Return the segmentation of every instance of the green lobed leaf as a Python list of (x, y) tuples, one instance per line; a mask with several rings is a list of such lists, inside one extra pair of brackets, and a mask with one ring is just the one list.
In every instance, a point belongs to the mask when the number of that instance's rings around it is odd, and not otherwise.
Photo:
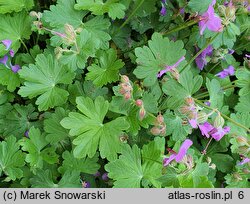
[(20, 79), (18, 74), (13, 72), (12, 70), (8, 68), (1, 64), (0, 65), (0, 76), (1, 74), (0, 80), (0, 84), (7, 86), (7, 90), (11, 92), (13, 92), (16, 88), (20, 86)]
[[(157, 76), (158, 72), (162, 70), (167, 66), (174, 65), (180, 58), (184, 56), (186, 52), (183, 48), (184, 45), (182, 41), (170, 41), (167, 37), (163, 37), (160, 33), (154, 33), (151, 40), (148, 41), (148, 46), (144, 46), (141, 48), (135, 48), (135, 54), (137, 58), (136, 61), (138, 65), (133, 73), (137, 76), (136, 77), (143, 80), (145, 86), (152, 86), (157, 80)], [(183, 60), (178, 67), (182, 67), (185, 63)]]
[(114, 187), (119, 188), (140, 188), (144, 182), (144, 184), (152, 185), (156, 187), (160, 187), (160, 183), (158, 179), (161, 175), (162, 161), (161, 154), (165, 143), (163, 138), (158, 138), (148, 144), (144, 146), (142, 150), (139, 149), (137, 145), (133, 145), (132, 149), (129, 145), (123, 146), (121, 154), (118, 159), (109, 163), (105, 165), (105, 168), (108, 172), (109, 177), (115, 180)]
[(81, 25), (82, 25), (82, 21), (83, 17), (88, 13), (86, 12), (74, 10), (75, 0), (70, 0), (64, 1), (66, 0), (57, 0), (57, 4), (55, 5), (51, 5), (50, 7), (50, 11), (44, 11), (43, 16), (44, 20), (49, 23), (52, 27), (60, 28), (64, 26), (65, 24), (69, 24), (73, 26), (73, 27), (77, 27)]
[(108, 14), (112, 19), (116, 19), (116, 18), (120, 19), (124, 17), (125, 16), (125, 12), (123, 11), (127, 8), (124, 5), (117, 0), (108, 0), (104, 2), (102, 1), (104, 0), (77, 0), (77, 4), (75, 5), (75, 9), (80, 10), (88, 10), (92, 12), (92, 14), (97, 15), (103, 15), (104, 13), (108, 13)]
[(114, 49), (110, 49), (108, 50), (102, 51), (97, 54), (98, 60), (98, 64), (93, 64), (87, 68), (89, 72), (87, 73), (86, 78), (88, 80), (92, 80), (93, 82), (96, 86), (102, 86), (107, 84), (113, 82), (117, 81), (119, 78), (119, 69), (121, 69), (124, 65), (124, 64), (121, 59), (117, 60), (117, 54), (115, 50)]
[(15, 13), (12, 15), (4, 15), (0, 14), (0, 26), (1, 24), (0, 31), (0, 41), (3, 40), (8, 39), (12, 40), (12, 50), (13, 48), (16, 52), (18, 50), (21, 44), (20, 41), (22, 39), (29, 39), (31, 34), (31, 20), (29, 16), (26, 12), (22, 11), (24, 12)]
[(171, 138), (175, 141), (183, 141), (186, 137), (187, 135), (191, 134), (192, 129), (191, 128), (189, 125), (183, 125), (183, 121), (182, 118), (177, 115), (173, 114), (171, 111), (167, 111), (163, 116), (164, 116), (164, 120), (167, 125), (166, 134), (167, 135), (171, 135)]
[(24, 138), (20, 140), (20, 145), (22, 146), (22, 150), (23, 150), (29, 153), (26, 156), (26, 162), (30, 163), (31, 168), (34, 172), (37, 169), (41, 169), (43, 168), (43, 164), (47, 153), (48, 155), (49, 153), (50, 157), (49, 163), (56, 163), (58, 159), (58, 156), (54, 153), (53, 155), (53, 150), (55, 151), (55, 149), (50, 149), (46, 148), (45, 150), (45, 148), (48, 144), (48, 143), (45, 138), (45, 134), (41, 134), (40, 130), (33, 127), (29, 129), (29, 138)]
[(33, 98), (39, 96), (36, 101), (39, 110), (46, 110), (50, 108), (64, 104), (67, 100), (69, 93), (65, 90), (59, 87), (59, 84), (68, 84), (72, 83), (72, 79), (74, 78), (75, 74), (69, 70), (66, 66), (62, 66), (56, 59), (54, 59), (52, 55), (45, 56), (43, 53), (37, 56), (35, 65), (29, 65), (29, 67), (23, 67), (19, 74), (21, 78), (25, 79), (24, 86), (22, 86), (18, 92), (22, 97), (26, 97)]
[(93, 158), (88, 158), (88, 157), (80, 159), (74, 157), (74, 155), (68, 151), (64, 151), (66, 152), (63, 152), (62, 156), (64, 160), (62, 164), (62, 166), (60, 166), (59, 171), (61, 173), (65, 173), (66, 171), (70, 171), (73, 169), (82, 173), (93, 174), (95, 174), (100, 167), (101, 166), (97, 163), (99, 158), (97, 157), (100, 155), (96, 154)]
[(41, 170), (37, 172), (37, 173), (34, 177), (30, 179), (31, 185), (34, 188), (78, 188), (81, 186), (80, 183), (80, 177), (79, 172), (72, 170), (74, 171), (67, 171), (62, 177), (60, 181), (56, 184), (53, 180), (52, 174), (50, 170), (46, 170), (46, 171)]
[(77, 97), (76, 99), (77, 107), (82, 113), (73, 112), (69, 113), (69, 117), (64, 118), (61, 122), (63, 127), (70, 130), (69, 134), (72, 136), (78, 136), (73, 140), (73, 144), (76, 146), (73, 152), (76, 158), (82, 158), (88, 155), (91, 159), (96, 153), (97, 149), (99, 149), (101, 157), (109, 160), (113, 160), (117, 157), (116, 153), (120, 152), (121, 146), (121, 142), (119, 136), (122, 132), (124, 130), (128, 129), (129, 125), (124, 117), (120, 117), (113, 120), (104, 124), (103, 121), (108, 110), (109, 106), (108, 101), (105, 101), (103, 97), (99, 96), (94, 101), (87, 97)]
[(190, 0), (188, 4), (188, 6), (193, 12), (197, 12), (204, 13), (206, 11), (207, 11), (209, 5), (211, 4), (212, 0)]
[(50, 115), (50, 117), (44, 120), (44, 129), (47, 134), (46, 139), (50, 144), (56, 144), (60, 142), (63, 143), (69, 136), (69, 135), (68, 131), (63, 128), (60, 123), (61, 120), (68, 115), (69, 111), (70, 110), (65, 110), (61, 107), (59, 107), (55, 109), (55, 112)]
[(1, 14), (10, 13), (14, 11), (14, 12), (18, 12), (22, 10), (23, 9), (30, 10), (34, 5), (34, 4), (33, 0), (17, 0), (19, 1), (15, 0), (0, 0), (0, 12)]
[(4, 141), (0, 142), (0, 174), (1, 176), (3, 172), (7, 177), (7, 180), (14, 180), (19, 179), (23, 176), (23, 172), (21, 168), (22, 167), (25, 165), (24, 158), (25, 160), (25, 154), (21, 151), (19, 149), (19, 145), (16, 141), (16, 138), (12, 136), (10, 136)]

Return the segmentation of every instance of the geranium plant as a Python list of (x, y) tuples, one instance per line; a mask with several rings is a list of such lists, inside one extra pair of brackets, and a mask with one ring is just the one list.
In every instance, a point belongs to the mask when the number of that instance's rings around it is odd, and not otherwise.
[(94, 187), (157, 188), (173, 187), (177, 188), (250, 187), (250, 43), (250, 35), (249, 2), (242, 0), (82, 0), (19, 0), (7, 0), (0, 4), (0, 182), (0, 187)]

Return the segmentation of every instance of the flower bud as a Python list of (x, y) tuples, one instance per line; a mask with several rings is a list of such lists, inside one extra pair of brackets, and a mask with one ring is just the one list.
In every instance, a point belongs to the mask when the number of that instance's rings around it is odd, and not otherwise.
[(219, 5), (218, 7), (218, 11), (221, 16), (225, 16), (226, 14), (226, 6), (222, 5)]
[(156, 122), (159, 124), (163, 124), (164, 122), (164, 118), (160, 113), (156, 118)]
[(209, 167), (215, 170), (216, 168), (216, 166), (213, 162)]
[(236, 180), (237, 181), (241, 181), (242, 179), (242, 178), (239, 173), (234, 173), (233, 176)]
[(233, 6), (228, 6), (225, 11), (225, 14), (226, 18), (232, 21), (234, 21), (236, 17), (235, 16), (236, 8)]
[(156, 136), (161, 134), (161, 129), (157, 127), (153, 127), (153, 129), (152, 127), (150, 131), (152, 135)]
[(140, 121), (144, 119), (146, 114), (146, 111), (143, 106), (142, 106), (139, 111), (139, 117)]
[(38, 13), (34, 11), (32, 11), (28, 14), (32, 17), (34, 17), (38, 18)]
[(198, 115), (197, 119), (198, 123), (205, 123), (208, 119), (208, 115), (204, 112), (200, 111), (199, 113), (198, 111)]
[(208, 164), (210, 164), (212, 160), (211, 159), (210, 157), (206, 157), (208, 158), (206, 159)]
[(244, 174), (249, 174), (250, 172), (250, 170), (246, 168), (243, 168), (242, 171)]
[(215, 119), (214, 123), (214, 127), (216, 128), (223, 127), (225, 122), (223, 117), (219, 114), (218, 114)]
[(129, 78), (125, 75), (121, 75), (121, 82), (124, 83), (129, 83)]
[(242, 136), (238, 136), (236, 139), (239, 145), (243, 146), (248, 144), (248, 142), (246, 138)]
[(137, 99), (135, 102), (135, 105), (139, 107), (141, 107), (143, 105), (143, 101), (141, 99)]
[(129, 92), (125, 92), (124, 94), (124, 98), (125, 100), (129, 100), (131, 97), (131, 93)]
[(194, 104), (194, 99), (191, 97), (187, 97), (186, 99), (185, 97), (185, 102), (187, 105), (191, 105)]

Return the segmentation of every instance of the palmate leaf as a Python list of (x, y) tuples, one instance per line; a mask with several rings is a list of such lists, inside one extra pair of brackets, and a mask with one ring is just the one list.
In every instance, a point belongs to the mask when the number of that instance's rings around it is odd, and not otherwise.
[[(33, 127), (29, 129), (29, 138), (23, 138), (20, 142), (21, 147), (22, 145), (22, 150), (28, 152), (26, 156), (26, 162), (30, 163), (31, 169), (34, 170), (38, 168), (38, 169), (42, 169), (43, 167), (44, 160), (46, 160), (51, 164), (56, 163), (58, 159), (58, 155), (55, 153), (55, 149), (51, 148), (48, 148), (44, 149), (48, 144), (48, 143), (45, 139), (45, 135), (41, 134), (40, 130)], [(49, 155), (49, 161), (46, 159), (47, 155)]]
[(78, 11), (74, 9), (75, 1), (76, 0), (66, 0), (68, 1), (62, 0), (58, 0), (56, 5), (51, 5), (50, 7), (50, 11), (44, 11), (43, 17), (45, 20), (45, 21), (49, 23), (52, 27), (60, 29), (62, 27), (66, 24), (69, 24), (76, 28), (82, 25), (82, 21), (83, 17), (88, 13), (83, 11)]
[(3, 172), (7, 176), (6, 180), (17, 180), (15, 179), (20, 178), (23, 176), (23, 172), (21, 168), (22, 167), (25, 165), (24, 158), (25, 160), (25, 154), (20, 151), (19, 149), (19, 145), (16, 141), (16, 138), (12, 136), (10, 136), (4, 141), (0, 142), (0, 174), (1, 176)]
[(75, 9), (80, 10), (88, 10), (92, 12), (92, 14), (97, 15), (103, 15), (104, 13), (108, 13), (108, 14), (112, 19), (116, 19), (116, 18), (120, 19), (124, 17), (125, 15), (125, 11), (126, 7), (117, 0), (108, 0), (105, 2), (102, 1), (104, 0), (77, 0), (77, 4), (75, 5)]
[(36, 101), (39, 110), (46, 110), (50, 108), (64, 104), (67, 100), (68, 95), (69, 95), (67, 91), (58, 87), (58, 84), (71, 84), (73, 78), (75, 74), (69, 70), (67, 66), (63, 66), (56, 61), (52, 55), (45, 56), (43, 53), (37, 56), (35, 65), (31, 65), (28, 67), (23, 67), (19, 72), (21, 78), (25, 79), (24, 86), (22, 86), (18, 92), (22, 97), (26, 97), (33, 98), (39, 96)]
[(212, 1), (213, 0), (190, 0), (188, 4), (188, 6), (193, 12), (197, 12), (204, 13), (206, 11), (207, 11), (208, 8)]
[(13, 48), (16, 52), (20, 46), (20, 39), (29, 39), (32, 31), (31, 30), (31, 20), (29, 16), (26, 12), (18, 12), (20, 13), (15, 13), (12, 15), (0, 15), (0, 26), (1, 24), (0, 31), (0, 41), (3, 40), (8, 39), (12, 40), (12, 50)]
[[(171, 41), (167, 38), (158, 33), (153, 33), (152, 40), (148, 41), (148, 46), (144, 46), (141, 48), (135, 48), (135, 54), (137, 58), (136, 61), (138, 65), (134, 72), (137, 78), (144, 80), (144, 86), (152, 86), (157, 80), (157, 75), (159, 71), (164, 69), (166, 65), (170, 66), (175, 64), (180, 58), (184, 56), (186, 52), (183, 48), (184, 45), (182, 41)], [(178, 67), (180, 68), (186, 63), (183, 60)]]
[(188, 125), (184, 125), (182, 124), (183, 122), (182, 118), (174, 114), (170, 111), (167, 111), (164, 115), (164, 121), (166, 122), (167, 126), (166, 135), (172, 135), (171, 139), (172, 138), (175, 141), (183, 141), (189, 133), (190, 135), (192, 131), (192, 130), (190, 126)]
[(21, 11), (23, 9), (27, 9), (27, 10), (31, 9), (34, 5), (34, 4), (33, 0), (17, 0), (19, 1), (15, 0), (0, 0), (0, 13), (4, 14), (6, 13), (10, 13), (14, 11), (17, 12)]
[(98, 156), (100, 155), (96, 154), (93, 158), (88, 158), (88, 157), (80, 159), (75, 158), (73, 154), (68, 151), (65, 151), (62, 155), (62, 156), (64, 160), (62, 165), (59, 169), (60, 174), (61, 173), (65, 173), (67, 170), (70, 171), (73, 169), (82, 173), (93, 174), (95, 174), (100, 167), (101, 166), (97, 163), (99, 159)]
[(77, 46), (78, 44), (78, 50), (80, 51), (74, 52), (76, 51), (65, 53), (60, 57), (60, 62), (61, 60), (62, 64), (68, 65), (71, 69), (73, 71), (74, 71), (78, 68), (82, 69), (83, 68), (84, 68), (88, 58), (90, 57), (94, 57), (97, 49), (101, 46), (101, 42), (96, 39), (91, 33), (86, 30), (83, 30), (76, 38)]
[[(35, 126), (39, 125), (39, 123), (30, 121), (31, 120), (36, 120), (38, 115), (38, 113), (33, 111), (35, 110), (35, 109), (32, 104), (30, 104), (26, 106), (22, 106), (18, 104), (15, 104), (11, 106), (13, 108), (10, 112), (10, 109), (7, 113), (6, 111), (2, 122), (0, 120), (0, 125), (3, 127), (1, 133), (4, 136), (8, 136), (12, 135), (18, 138), (19, 138), (23, 137), (25, 133), (30, 127), (34, 125)], [(5, 107), (8, 108), (8, 107), (9, 106)]]
[(88, 155), (91, 159), (95, 155), (98, 148), (99, 147), (100, 154), (102, 158), (107, 158), (108, 160), (112, 160), (116, 159), (117, 155), (121, 148), (121, 141), (119, 140), (119, 136), (122, 132), (124, 130), (128, 129), (129, 126), (127, 122), (124, 117), (120, 117), (107, 123), (103, 124), (104, 118), (108, 111), (109, 105), (108, 101), (105, 101), (103, 97), (97, 97), (94, 101), (87, 97), (77, 97), (76, 99), (77, 107), (82, 113), (73, 112), (69, 113), (69, 117), (64, 118), (61, 122), (63, 127), (70, 130), (69, 134), (72, 136), (78, 136), (73, 140), (73, 144), (76, 146), (73, 152), (76, 158), (82, 158)]
[(108, 83), (114, 82), (118, 80), (119, 78), (119, 69), (123, 67), (125, 65), (124, 64), (121, 59), (117, 60), (117, 55), (115, 50), (111, 48), (111, 49), (99, 52), (97, 55), (99, 64), (92, 64), (92, 65), (88, 67), (88, 71), (89, 71), (86, 76), (87, 81), (88, 80), (92, 80), (95, 85), (98, 86), (102, 86), (107, 84)]
[(106, 19), (102, 16), (97, 16), (88, 21), (83, 24), (83, 28), (87, 30), (90, 34), (91, 33), (93, 41), (97, 43), (100, 46), (97, 48), (108, 49), (109, 47), (109, 42), (107, 41), (111, 40), (111, 36), (107, 33), (108, 28), (110, 27), (110, 23), (108, 19)]
[(109, 163), (105, 165), (105, 169), (107, 170), (109, 177), (115, 180), (114, 187), (119, 188), (139, 188), (142, 186), (147, 187), (151, 186), (160, 187), (162, 183), (157, 180), (162, 175), (161, 170), (162, 172), (162, 152), (164, 152), (164, 148), (165, 142), (163, 138), (157, 138), (148, 144), (143, 146), (141, 151), (136, 144), (132, 148), (128, 145), (123, 146), (121, 154), (118, 159)]
[(69, 110), (65, 110), (61, 107), (57, 107), (55, 110), (55, 113), (52, 113), (49, 117), (44, 120), (44, 129), (47, 134), (46, 139), (50, 144), (56, 144), (60, 142), (62, 143), (67, 139), (69, 135), (68, 130), (66, 130), (61, 126), (60, 122), (63, 118), (67, 116), (69, 112)]
[(7, 86), (7, 90), (11, 92), (13, 92), (16, 88), (20, 86), (20, 79), (18, 74), (13, 72), (13, 71), (9, 69), (2, 64), (0, 64), (0, 84)]
[(49, 169), (45, 171), (43, 170), (39, 170), (36, 175), (32, 178), (30, 179), (31, 185), (34, 188), (78, 188), (81, 186), (80, 181), (80, 173), (77, 171), (72, 170), (70, 171), (65, 172), (60, 181), (57, 183), (54, 182), (52, 174), (50, 170)]
[(236, 85), (241, 88), (239, 92), (239, 95), (242, 96), (250, 95), (250, 71), (249, 71), (246, 69), (238, 69), (236, 72), (236, 76), (238, 80), (236, 81)]

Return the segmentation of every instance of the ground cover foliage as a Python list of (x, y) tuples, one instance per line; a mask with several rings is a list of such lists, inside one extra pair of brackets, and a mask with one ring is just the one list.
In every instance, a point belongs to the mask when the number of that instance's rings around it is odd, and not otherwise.
[(0, 187), (79, 187), (172, 188), (229, 187), (248, 188), (250, 176), (250, 38), (249, 2), (242, 0), (119, 0), (18, 0), (0, 0)]

